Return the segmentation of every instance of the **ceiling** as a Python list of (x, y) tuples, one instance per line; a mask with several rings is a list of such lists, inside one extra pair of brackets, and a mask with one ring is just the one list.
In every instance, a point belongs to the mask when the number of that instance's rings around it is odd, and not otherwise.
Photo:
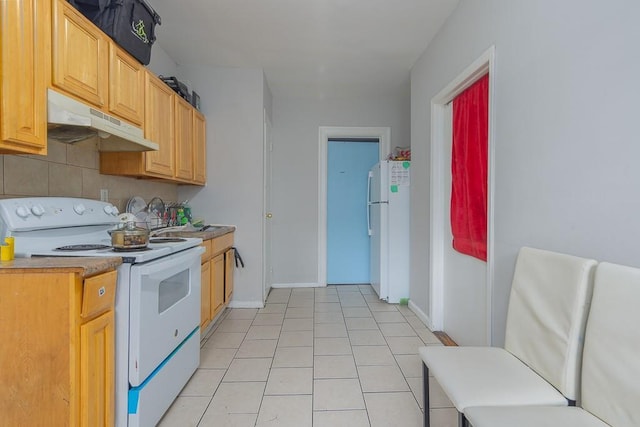
[(156, 30), (157, 42), (175, 62), (181, 65), (202, 65), (224, 67), (262, 68), (274, 96), (308, 96), (320, 98), (392, 93), (407, 84), (411, 67), (457, 5), (457, 0), (167, 0), (148, 0), (162, 18), (162, 24)]

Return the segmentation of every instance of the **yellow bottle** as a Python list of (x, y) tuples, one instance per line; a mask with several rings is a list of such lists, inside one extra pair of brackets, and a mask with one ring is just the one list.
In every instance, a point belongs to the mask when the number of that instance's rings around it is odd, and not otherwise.
[(11, 256), (10, 246), (8, 245), (1, 245), (0, 248), (0, 261), (9, 261), (12, 259)]
[[(14, 237), (5, 237), (5, 242), (8, 247), (8, 252), (9, 260), (13, 260), (15, 257), (15, 241)], [(3, 257), (2, 260), (6, 260)]]

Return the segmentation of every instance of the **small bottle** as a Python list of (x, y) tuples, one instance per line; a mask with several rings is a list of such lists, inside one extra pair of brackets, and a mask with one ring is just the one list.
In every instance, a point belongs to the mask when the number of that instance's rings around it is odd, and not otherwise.
[(13, 237), (5, 237), (5, 243), (7, 247), (8, 245), (8, 255), (12, 261), (15, 257), (15, 238)]
[(177, 219), (178, 225), (183, 225), (187, 223), (189, 221), (188, 220), (185, 215), (184, 209), (182, 208), (178, 208), (177, 215)]

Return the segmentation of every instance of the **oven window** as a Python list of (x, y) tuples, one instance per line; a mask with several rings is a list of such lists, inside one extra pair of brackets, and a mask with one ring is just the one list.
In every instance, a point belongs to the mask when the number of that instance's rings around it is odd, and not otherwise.
[(184, 270), (179, 273), (162, 281), (159, 285), (158, 308), (158, 312), (161, 313), (174, 305), (189, 294), (190, 283), (189, 270)]

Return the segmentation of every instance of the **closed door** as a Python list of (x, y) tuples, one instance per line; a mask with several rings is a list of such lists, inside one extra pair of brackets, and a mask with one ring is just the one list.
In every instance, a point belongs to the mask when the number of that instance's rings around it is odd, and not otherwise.
[(366, 141), (350, 141), (330, 140), (328, 144), (327, 171), (327, 284), (357, 284), (370, 282), (369, 267), (369, 241), (367, 219), (367, 188), (368, 172), (379, 160), (378, 142)]

